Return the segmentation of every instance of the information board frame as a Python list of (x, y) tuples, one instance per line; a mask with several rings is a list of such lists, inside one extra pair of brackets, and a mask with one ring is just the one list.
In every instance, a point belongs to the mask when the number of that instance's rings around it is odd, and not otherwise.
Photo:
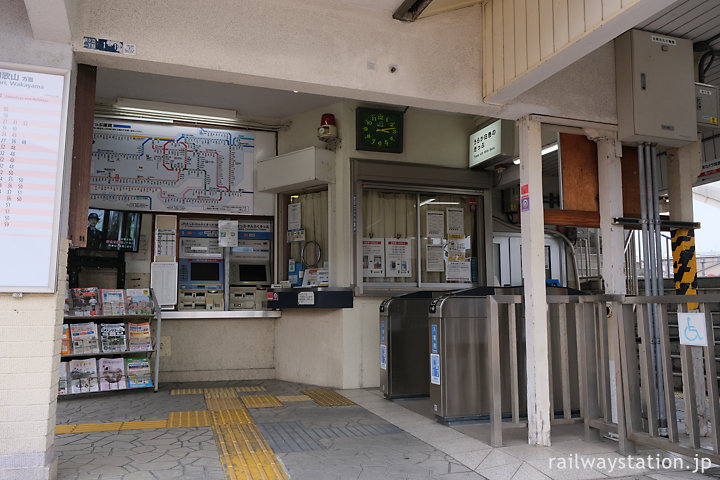
[[(11, 248), (0, 248), (0, 264), (10, 267), (0, 269), (0, 293), (57, 293), (57, 287), (60, 223), (62, 208), (63, 183), (65, 166), (71, 71), (67, 69), (4, 62), (0, 62), (0, 72), (10, 73), (7, 85), (0, 85), (0, 107), (13, 99), (4, 95), (10, 91), (10, 84), (16, 89), (23, 88), (23, 78), (28, 91), (41, 88), (30, 86), (38, 75), (47, 75), (61, 78), (53, 81), (63, 83), (53, 89), (61, 96), (60, 113), (51, 117), (57, 119), (57, 129), (53, 129), (52, 133), (57, 134), (57, 151), (55, 155), (55, 174), (53, 178), (45, 172), (47, 185), (54, 188), (54, 194), (45, 198), (53, 198), (50, 235), (35, 235), (33, 242), (27, 241), (31, 234), (17, 233), (12, 234), (4, 230), (0, 223), (0, 245), (6, 247), (10, 244), (10, 236), (19, 238), (11, 245), (21, 247), (20, 251)], [(23, 263), (23, 272), (31, 281), (14, 281), (18, 272), (13, 265), (24, 258), (35, 260)], [(40, 242), (47, 251), (38, 256), (37, 246)], [(12, 190), (12, 180), (8, 176), (7, 185), (8, 195)], [(31, 127), (26, 119), (19, 127)], [(12, 208), (13, 204), (23, 201), (12, 201), (8, 208)], [(22, 182), (18, 182), (17, 190), (21, 189)], [(20, 168), (28, 165), (17, 163)], [(19, 75), (19, 80), (10, 80)], [(50, 214), (50, 207), (46, 212), (39, 212)], [(33, 246), (34, 250), (30, 251), (28, 246)], [(8, 109), (1, 113), (11, 113)], [(33, 171), (32, 165), (27, 171)]]

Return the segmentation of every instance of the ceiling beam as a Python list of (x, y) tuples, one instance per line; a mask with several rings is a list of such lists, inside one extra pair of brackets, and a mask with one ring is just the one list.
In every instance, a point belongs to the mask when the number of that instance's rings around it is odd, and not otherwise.
[(71, 43), (71, 32), (65, 0), (24, 0), (34, 39), (39, 40), (67, 44)]

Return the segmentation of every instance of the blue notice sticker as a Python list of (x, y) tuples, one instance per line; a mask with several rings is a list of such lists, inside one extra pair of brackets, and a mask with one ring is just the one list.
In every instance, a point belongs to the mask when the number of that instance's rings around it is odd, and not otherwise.
[(380, 368), (384, 370), (387, 370), (387, 348), (385, 345), (381, 345), (380, 348)]
[(436, 385), (440, 385), (440, 360), (438, 354), (431, 354), (430, 357), (431, 383)]
[(385, 321), (381, 321), (380, 324), (380, 341), (381, 345), (386, 345), (386, 340), (385, 325)]
[(431, 327), (432, 333), (431, 337), (432, 341), (431, 349), (431, 353), (436, 354), (438, 353), (438, 340), (437, 329), (437, 325), (433, 324)]

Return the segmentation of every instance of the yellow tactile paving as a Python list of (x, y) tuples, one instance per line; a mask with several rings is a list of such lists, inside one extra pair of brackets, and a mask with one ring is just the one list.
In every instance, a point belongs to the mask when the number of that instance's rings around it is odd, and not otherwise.
[(98, 423), (78, 424), (75, 428), (72, 433), (83, 433), (96, 432), (115, 431), (119, 431), (121, 426), (123, 422), (105, 422), (103, 423)]
[(180, 388), (178, 389), (171, 389), (171, 395), (179, 395), (200, 394), (204, 394), (204, 388)]
[(204, 393), (206, 398), (237, 398), (237, 392), (235, 387), (228, 387), (226, 388), (206, 388)]
[(76, 428), (77, 424), (68, 424), (66, 425), (56, 425), (55, 430), (55, 434), (66, 434), (73, 433), (73, 430)]
[(289, 478), (262, 435), (254, 424), (246, 425), (230, 425), (224, 426), (220, 425), (213, 427), (220, 457), (228, 479), (265, 479), (269, 480)]
[(355, 405), (355, 403), (341, 395), (329, 389), (315, 389), (313, 390), (302, 390), (302, 393), (312, 398), (318, 405), (325, 406), (346, 406)]
[(126, 430), (149, 429), (164, 429), (168, 427), (168, 420), (156, 420), (152, 421), (141, 421), (123, 422), (119, 430), (123, 431)]
[(251, 424), (253, 422), (246, 409), (242, 408), (243, 409), (225, 410), (215, 410), (211, 412), (212, 425), (230, 425)]
[(245, 395), (241, 396), (242, 401), (247, 408), (260, 408), (283, 407), (282, 403), (280, 403), (276, 397), (272, 395), (267, 394), (265, 395)]
[(167, 424), (167, 428), (179, 428), (202, 427), (209, 427), (212, 423), (212, 418), (210, 412), (206, 410), (200, 411), (170, 412), (168, 417)]
[(206, 397), (205, 399), (208, 410), (229, 410), (244, 409), (245, 407), (242, 401), (236, 396), (232, 398), (222, 398)]
[(276, 396), (277, 399), (282, 403), (301, 402), (306, 401), (310, 401), (314, 400), (306, 395), (286, 395), (284, 396)]
[(266, 391), (266, 388), (262, 386), (246, 386), (244, 387), (235, 387), (237, 392), (253, 392)]

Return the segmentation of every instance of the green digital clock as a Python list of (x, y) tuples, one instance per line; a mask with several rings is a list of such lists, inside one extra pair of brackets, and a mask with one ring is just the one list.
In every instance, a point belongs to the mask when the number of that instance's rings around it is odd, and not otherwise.
[(397, 111), (360, 107), (357, 108), (356, 123), (356, 149), (361, 150), (394, 153), (402, 153), (403, 149), (403, 111)]

